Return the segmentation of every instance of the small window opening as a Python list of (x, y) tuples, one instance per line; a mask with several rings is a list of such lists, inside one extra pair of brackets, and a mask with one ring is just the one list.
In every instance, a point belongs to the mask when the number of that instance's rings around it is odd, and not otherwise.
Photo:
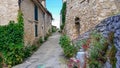
[(78, 16), (77, 18), (76, 16), (75, 21), (76, 32), (79, 36), (80, 32), (80, 20)]
[(38, 8), (36, 4), (34, 6), (34, 18), (37, 22), (38, 20)]
[(75, 20), (75, 24), (79, 24), (80, 20), (79, 17), (76, 17)]

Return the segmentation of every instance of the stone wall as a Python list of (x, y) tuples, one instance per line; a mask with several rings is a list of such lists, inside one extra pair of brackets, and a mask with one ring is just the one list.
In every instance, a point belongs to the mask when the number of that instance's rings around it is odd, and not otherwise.
[[(94, 28), (98, 30), (97, 31), (101, 32), (103, 36), (107, 38), (110, 32), (114, 32), (114, 44), (117, 49), (116, 57), (117, 59), (116, 68), (120, 68), (120, 15), (115, 15), (117, 16), (113, 16), (108, 18), (104, 20), (98, 25)], [(109, 66), (112, 66), (107, 63), (106, 66), (106, 68), (109, 68)]]
[[(77, 39), (73, 40), (74, 45), (75, 44), (81, 40), (84, 39), (91, 38), (89, 36), (92, 31), (96, 30), (102, 34), (104, 38), (105, 37), (107, 40), (108, 38), (110, 33), (113, 32), (114, 32), (114, 46), (116, 47), (117, 51), (116, 55), (115, 56), (117, 60), (116, 64), (116, 68), (120, 68), (120, 15), (116, 15), (111, 17), (110, 17), (103, 20), (96, 26), (91, 30), (88, 31), (79, 36)], [(105, 68), (112, 68), (112, 64), (111, 66), (110, 61), (107, 61), (105, 64)], [(110, 47), (111, 49), (111, 46), (109, 46), (108, 51)], [(110, 43), (109, 45), (111, 45)]]
[(18, 4), (18, 0), (0, 0), (0, 25), (7, 25), (8, 24), (10, 20), (15, 20), (13, 21), (17, 22), (17, 16), (19, 8)]
[[(67, 35), (69, 35), (72, 40), (77, 38), (80, 34), (82, 34), (90, 29), (91, 29), (97, 25), (98, 24), (104, 19), (108, 17), (118, 13), (119, 11), (119, 6), (120, 2), (117, 1), (119, 0), (88, 0), (90, 1), (84, 0), (67, 0), (67, 6), (66, 19), (66, 23), (65, 30)], [(75, 19), (77, 16), (80, 20), (79, 19), (80, 27), (78, 28), (77, 27), (75, 23)], [(80, 31), (80, 33), (78, 33), (78, 29)]]
[(34, 27), (35, 29), (34, 24), (35, 26), (34, 17), (34, 5), (32, 1), (28, 0), (24, 0), (24, 2), (23, 0), (21, 4), (21, 8), (24, 18), (24, 41), (25, 45), (32, 44), (35, 39), (35, 32)]

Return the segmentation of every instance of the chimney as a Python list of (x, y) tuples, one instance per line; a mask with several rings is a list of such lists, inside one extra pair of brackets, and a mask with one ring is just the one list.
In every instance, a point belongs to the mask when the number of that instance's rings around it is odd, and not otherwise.
[(42, 0), (41, 3), (45, 8), (46, 6), (46, 0)]
[(66, 0), (62, 0), (63, 3), (67, 1)]

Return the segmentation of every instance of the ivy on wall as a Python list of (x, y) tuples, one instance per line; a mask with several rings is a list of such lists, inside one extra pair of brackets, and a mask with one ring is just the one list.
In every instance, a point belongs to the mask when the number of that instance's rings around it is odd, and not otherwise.
[(0, 26), (0, 68), (4, 66), (8, 66), (6, 67), (10, 68), (15, 65), (22, 63), (27, 57), (31, 56), (31, 54), (39, 47), (31, 45), (30, 47), (30, 45), (25, 47), (24, 44), (24, 22), (23, 15), (21, 11), (18, 11), (18, 15), (17, 20), (18, 20), (16, 24), (14, 21), (10, 21), (8, 25), (2, 26)]
[(62, 31), (65, 25), (65, 21), (66, 11), (66, 2), (64, 2), (62, 8), (61, 12), (62, 16), (62, 25), (60, 27)]
[(22, 61), (23, 56), (22, 52), (24, 51), (20, 51), (23, 49), (24, 46), (23, 43), (24, 45), (23, 40), (23, 36), (24, 32), (23, 25), (23, 21), (22, 12), (20, 11), (18, 11), (18, 19), (17, 17), (18, 23), (13, 22), (15, 21), (10, 21), (8, 25), (2, 26), (0, 26), (0, 51), (2, 54), (3, 59), (5, 64), (10, 65), (14, 65)]
[(24, 32), (23, 27), (23, 21), (22, 14), (19, 10), (18, 17), (18, 23), (13, 22), (15, 21), (10, 21), (10, 23), (9, 24), (4, 26), (0, 26), (0, 51), (4, 51), (4, 48), (6, 51), (6, 47), (7, 49), (9, 45), (12, 44), (18, 44), (23, 43), (23, 30)]

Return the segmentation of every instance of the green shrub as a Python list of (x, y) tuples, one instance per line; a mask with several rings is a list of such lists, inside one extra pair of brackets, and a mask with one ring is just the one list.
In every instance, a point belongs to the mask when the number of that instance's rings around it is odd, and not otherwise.
[(45, 40), (48, 40), (49, 35), (48, 33), (45, 37)]
[(64, 35), (60, 37), (60, 42), (58, 43), (60, 43), (62, 48), (69, 46), (71, 42), (68, 36), (66, 35)]
[(71, 44), (71, 42), (68, 36), (64, 35), (60, 37), (60, 42), (59, 43), (63, 49), (65, 56), (69, 58), (74, 56), (76, 54), (77, 50), (75, 46)]
[(52, 31), (53, 33), (57, 31), (57, 30), (56, 26), (52, 26)]
[(86, 42), (86, 39), (82, 39), (84, 40), (81, 40), (76, 43), (76, 47), (77, 47), (79, 51), (80, 47), (81, 49), (82, 47)]
[(42, 44), (44, 42), (41, 36), (39, 39), (39, 43)]
[(63, 30), (65, 25), (65, 23), (63, 23), (60, 27), (61, 30)]
[(23, 33), (24, 35), (23, 22), (22, 14), (19, 10), (18, 17), (18, 23), (13, 22), (15, 21), (10, 21), (10, 23), (9, 24), (4, 26), (0, 26), (0, 52), (2, 52), (3, 56), (3, 60), (4, 60), (6, 64), (10, 65), (14, 65), (19, 63), (23, 61), (23, 55), (24, 57), (23, 53), (24, 53), (22, 50), (24, 46), (23, 43), (24, 45), (23, 40)]
[[(21, 63), (24, 59), (30, 56), (34, 49), (36, 49), (35, 46), (25, 47), (24, 46), (23, 37), (24, 33), (23, 22), (22, 12), (19, 11), (18, 14), (18, 23), (13, 22), (15, 21), (10, 21), (10, 22), (9, 24), (4, 26), (0, 26), (0, 52), (2, 52), (3, 57), (2, 59), (4, 60), (4, 64), (6, 64), (10, 67), (17, 64)], [(1, 60), (1, 56), (0, 59)], [(1, 65), (1, 62), (0, 63)]]
[(89, 68), (103, 68), (100, 62), (99, 62), (95, 60), (91, 60), (91, 62), (89, 64)]
[(10, 21), (10, 24), (6, 26), (0, 26), (0, 39), (1, 37), (0, 42), (0, 51), (2, 51), (2, 50), (7, 48), (8, 47), (10, 43), (18, 44), (23, 43), (23, 26), (22, 28), (20, 23), (16, 23), (16, 24), (12, 21)]
[(69, 58), (74, 56), (76, 54), (77, 50), (75, 46), (74, 45), (70, 45), (64, 48), (63, 49), (65, 56)]
[(32, 55), (33, 52), (37, 50), (38, 46), (32, 45), (31, 47), (30, 45), (28, 46), (23, 49), (24, 53), (24, 58), (26, 58)]
[(22, 62), (24, 57), (23, 44), (18, 44), (16, 45), (12, 43), (8, 45), (10, 46), (8, 47), (7, 48), (7, 49), (3, 51), (3, 54), (4, 60), (7, 65), (11, 65), (12, 66), (18, 64)]

